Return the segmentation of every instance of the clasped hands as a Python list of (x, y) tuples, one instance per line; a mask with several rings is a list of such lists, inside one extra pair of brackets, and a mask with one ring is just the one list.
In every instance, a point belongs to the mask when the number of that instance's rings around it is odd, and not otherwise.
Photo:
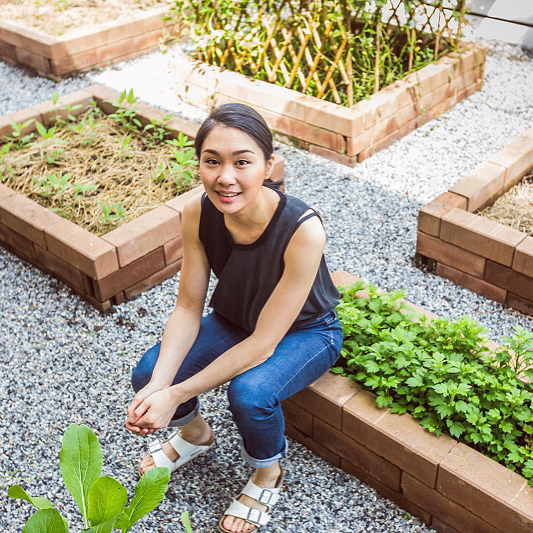
[(168, 426), (176, 409), (186, 398), (180, 401), (179, 396), (179, 391), (175, 385), (171, 390), (170, 385), (160, 385), (153, 383), (148, 383), (144, 388), (137, 392), (127, 411), (126, 428), (137, 435), (146, 435)]

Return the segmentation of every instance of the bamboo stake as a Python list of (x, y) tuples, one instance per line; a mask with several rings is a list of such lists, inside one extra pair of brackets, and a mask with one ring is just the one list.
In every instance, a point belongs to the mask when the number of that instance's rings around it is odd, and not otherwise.
[(376, 45), (375, 68), (375, 80), (374, 93), (377, 93), (379, 91), (380, 79), (380, 74), (379, 63), (380, 57), (381, 35), (381, 14), (382, 13), (378, 12), (378, 16), (376, 32)]
[(407, 32), (410, 37), (410, 48), (409, 59), (408, 72), (410, 73), (412, 70), (413, 62), (414, 46), (416, 38), (415, 28), (411, 28), (413, 29)]
[(354, 105), (353, 86), (352, 60), (351, 47), (349, 47), (347, 63), (347, 71), (348, 83), (347, 90), (348, 104), (351, 108)]

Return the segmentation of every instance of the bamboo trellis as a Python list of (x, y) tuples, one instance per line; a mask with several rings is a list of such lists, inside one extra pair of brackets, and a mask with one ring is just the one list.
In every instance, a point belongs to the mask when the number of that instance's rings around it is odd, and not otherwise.
[(351, 0), (260, 0), (256, 3), (246, 0), (230, 3), (226, 0), (177, 0), (182, 16), (187, 14), (194, 29), (193, 34), (197, 43), (197, 57), (206, 62), (307, 94), (350, 106), (413, 70), (437, 58), (445, 51), (456, 46), (463, 22), (465, 0), (390, 0), (377, 6), (370, 0), (361, 8), (361, 2), (352, 5)]

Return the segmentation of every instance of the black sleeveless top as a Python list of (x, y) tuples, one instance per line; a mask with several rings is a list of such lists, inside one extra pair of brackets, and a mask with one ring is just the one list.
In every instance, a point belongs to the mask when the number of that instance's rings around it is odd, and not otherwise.
[[(273, 188), (279, 194), (280, 200), (273, 217), (259, 238), (251, 244), (235, 244), (225, 224), (224, 215), (214, 206), (205, 193), (202, 198), (202, 207), (199, 230), (199, 237), (204, 246), (210, 266), (219, 281), (209, 304), (215, 311), (246, 331), (253, 332), (260, 312), (279, 281), (284, 269), (284, 254), (291, 237), (302, 222), (313, 216), (320, 216), (315, 212), (300, 218), (310, 208), (302, 201)], [(321, 263), (309, 295), (300, 313), (290, 329), (295, 329), (315, 320), (318, 316), (334, 308), (339, 302), (339, 293), (332, 281), (323, 255)]]

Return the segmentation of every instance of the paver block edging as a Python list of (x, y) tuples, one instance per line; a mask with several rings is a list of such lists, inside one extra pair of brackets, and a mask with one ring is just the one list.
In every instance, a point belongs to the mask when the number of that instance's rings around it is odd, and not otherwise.
[[(432, 260), (431, 270), (452, 281), (497, 302), (505, 304), (529, 315), (533, 314), (533, 238), (523, 232), (488, 219), (473, 212), (491, 204), (525, 176), (533, 167), (533, 127), (496, 153), (490, 156), (465, 177), (460, 179), (446, 192), (419, 209), (416, 262), (429, 265), (428, 260)], [(498, 268), (498, 264), (506, 268)]]
[[(200, 185), (174, 198), (100, 237), (95, 235), (4, 185), (0, 183), (0, 245), (58, 277), (100, 310), (105, 312), (125, 299), (131, 299), (177, 273), (181, 268), (183, 249), (181, 241), (181, 215), (186, 202), (205, 189)], [(94, 85), (60, 98), (59, 102), (70, 105), (81, 104), (82, 108), (72, 111), (75, 115), (82, 112), (92, 99), (108, 114), (117, 108), (111, 103), (119, 98), (118, 93), (104, 86)], [(10, 133), (10, 120), (24, 122), (32, 117), (47, 125), (55, 114), (63, 114), (64, 110), (58, 110), (52, 101), (47, 101), (0, 119), (0, 124), (6, 123)], [(284, 191), (284, 158), (276, 154), (272, 180)], [(164, 114), (160, 111), (141, 103), (137, 110), (139, 119), (147, 123), (150, 118), (161, 118)], [(180, 118), (175, 120), (171, 130), (177, 133), (180, 125), (187, 126), (187, 134), (193, 138), (199, 126)], [(24, 130), (29, 133), (35, 130), (35, 122)]]
[(266, 82), (249, 78), (241, 74), (184, 57), (176, 58), (172, 65), (176, 93), (184, 100), (203, 109), (229, 102), (238, 102), (254, 106), (263, 114), (271, 129), (286, 142), (290, 142), (319, 155), (351, 166), (389, 145), (425, 122), (445, 111), (462, 98), (481, 88), (486, 49), (475, 44), (463, 42), (463, 53), (446, 56), (418, 71), (414, 72), (349, 108)]
[[(57, 37), (22, 23), (0, 20), (0, 53), (16, 63), (22, 64), (35, 70), (39, 74), (57, 81), (63, 76), (123, 60), (124, 55), (146, 53), (159, 46), (159, 40), (168, 29), (175, 36), (181, 31), (162, 18), (168, 13), (168, 6), (149, 9), (144, 12), (120, 18), (113, 21), (78, 28), (62, 36)], [(100, 53), (105, 48), (106, 54)]]
[[(294, 438), (337, 466), (340, 458), (340, 466), (372, 486), (381, 493), (427, 523), (441, 524), (450, 531), (455, 528), (462, 533), (524, 533), (533, 527), (533, 490), (525, 479), (489, 458), (447, 436), (438, 437), (428, 432), (410, 415), (398, 415), (390, 413), (390, 409), (379, 409), (375, 403), (375, 395), (361, 388), (347, 379), (328, 372), (312, 385), (287, 400), (284, 405), (291, 405), (290, 419), (287, 434)], [(457, 468), (457, 458), (464, 455), (464, 448), (472, 464), (481, 462), (485, 471), (490, 471), (490, 476), (480, 475), (471, 480), (472, 475)], [(335, 409), (329, 421), (323, 405), (335, 406), (342, 397), (342, 429), (335, 429)], [(332, 276), (335, 285), (350, 285), (358, 281), (357, 277), (344, 271), (335, 271)], [(508, 485), (509, 478), (513, 480), (514, 487), (503, 494), (498, 489), (501, 483)], [(394, 476), (395, 468), (402, 474), (399, 488)], [(498, 512), (505, 518), (494, 520), (492, 515)], [(406, 302), (420, 313), (426, 311)], [(476, 494), (473, 499), (466, 495), (472, 491)], [(299, 425), (302, 429), (295, 429), (294, 424)], [(372, 466), (363, 462), (371, 460)], [(472, 467), (474, 474), (479, 468)], [(488, 508), (493, 505), (497, 511)], [(491, 349), (498, 347), (493, 343)]]

